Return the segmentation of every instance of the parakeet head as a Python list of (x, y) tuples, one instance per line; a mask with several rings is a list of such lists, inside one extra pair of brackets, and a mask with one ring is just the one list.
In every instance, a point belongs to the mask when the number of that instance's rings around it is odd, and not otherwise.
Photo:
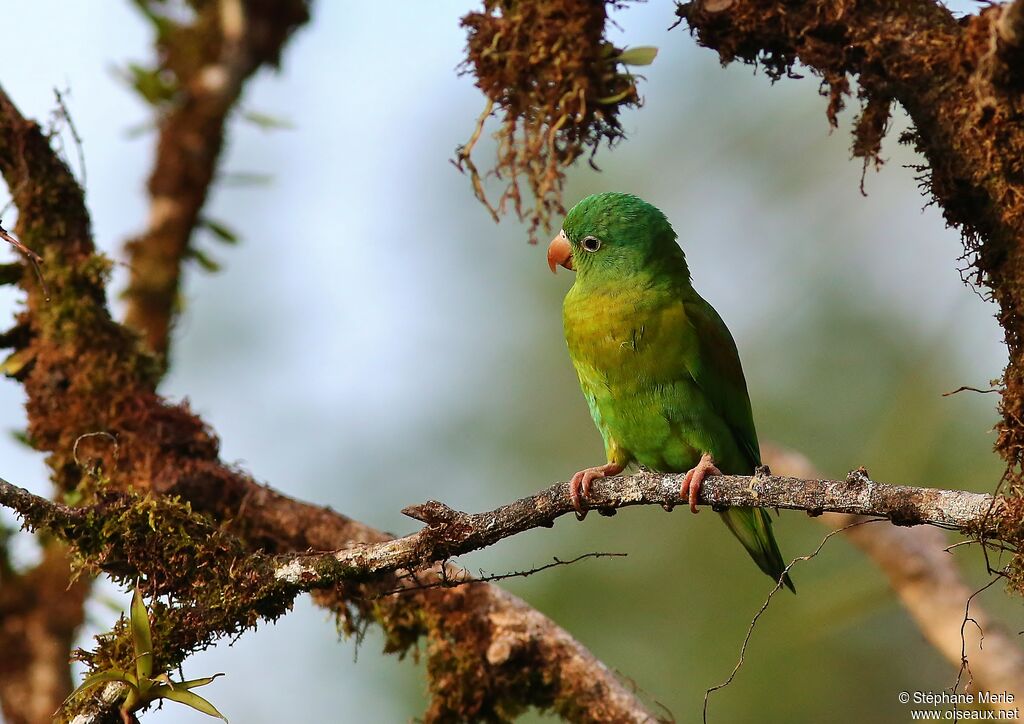
[(689, 276), (684, 254), (676, 242), (676, 235), (664, 214), (654, 206), (633, 195), (614, 192), (607, 192), (586, 197), (574, 206), (565, 217), (561, 231), (548, 247), (548, 262), (553, 272), (557, 264), (576, 271), (580, 281), (621, 281), (635, 275), (647, 275), (661, 271)]

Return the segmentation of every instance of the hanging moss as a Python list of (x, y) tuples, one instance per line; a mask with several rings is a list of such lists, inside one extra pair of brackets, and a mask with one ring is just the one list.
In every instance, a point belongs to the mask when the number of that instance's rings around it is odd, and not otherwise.
[[(593, 155), (604, 141), (611, 145), (625, 136), (618, 118), (622, 108), (641, 105), (633, 74), (625, 73), (620, 50), (606, 40), (606, 3), (592, 0), (485, 0), (483, 11), (466, 14), (461, 23), (468, 31), (467, 58), (462, 68), (476, 77), (476, 84), (488, 100), (470, 140), (458, 150), (456, 164), (470, 175), (477, 198), (486, 205), (495, 220), (511, 206), (520, 218), (528, 221), (533, 242), (539, 226), (549, 227), (553, 216), (564, 213), (562, 194), (565, 170), (583, 154)], [(490, 173), (505, 185), (496, 203), (491, 202), (484, 188), (484, 178), (471, 157), (475, 147), (492, 114), (498, 118), (497, 157)], [(520, 185), (525, 180), (531, 199), (525, 200)], [(624, 3), (612, 2), (608, 6), (619, 7)]]

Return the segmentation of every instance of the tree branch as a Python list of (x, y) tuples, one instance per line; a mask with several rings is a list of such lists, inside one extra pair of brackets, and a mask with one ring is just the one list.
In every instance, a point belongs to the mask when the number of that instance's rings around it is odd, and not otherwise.
[[(44, 334), (58, 338), (65, 321), (74, 316), (73, 300), (84, 299), (93, 302), (105, 296), (95, 285), (95, 277), (102, 274), (102, 266), (90, 263), (89, 217), (83, 203), (81, 190), (36, 124), (23, 118), (0, 88), (0, 168), (19, 210), (18, 231), (21, 240), (41, 252), (46, 245), (42, 271), (52, 292), (52, 300), (30, 265), (22, 265), (20, 276), (15, 265), (10, 266), (5, 284), (18, 280), (28, 292), (27, 311), (21, 313), (15, 326), (2, 334), (2, 347), (14, 347), (20, 369), (15, 375), (23, 376), (36, 365), (38, 349), (33, 342)], [(84, 617), (83, 606), (89, 590), (89, 581), (72, 582), (65, 550), (59, 544), (44, 542), (44, 558), (34, 569), (23, 572), (8, 571), (0, 593), (0, 648), (4, 653), (0, 667), (0, 704), (11, 722), (46, 722), (70, 690), (71, 676), (68, 660), (77, 630)], [(85, 326), (98, 307), (87, 303), (76, 320)], [(71, 344), (65, 353), (74, 355)]]
[[(427, 524), (421, 531), (399, 538), (365, 543), (330, 552), (279, 554), (274, 559), (272, 574), (277, 581), (302, 592), (346, 582), (371, 579), (401, 569), (415, 570), (449, 558), (488, 547), (506, 538), (539, 527), (552, 527), (556, 518), (574, 512), (568, 483), (562, 482), (529, 496), (487, 512), (467, 514), (434, 500), (405, 508), (403, 513)], [(990, 538), (998, 537), (1002, 500), (987, 494), (886, 484), (872, 481), (863, 470), (852, 471), (845, 481), (771, 476), (764, 467), (756, 476), (707, 476), (701, 489), (697, 504), (715, 507), (764, 507), (803, 510), (815, 516), (826, 512), (885, 518), (900, 526), (932, 525)], [(679, 492), (684, 475), (643, 472), (633, 475), (595, 480), (590, 497), (591, 506), (607, 514), (620, 508), (651, 504), (670, 509), (688, 502)], [(88, 510), (66, 508), (0, 480), (0, 504), (10, 507), (34, 525), (57, 531), (88, 517)], [(266, 555), (257, 554), (262, 570)]]
[[(403, 568), (413, 569), (431, 561), (438, 561), (493, 545), (500, 540), (537, 527), (550, 527), (556, 518), (574, 511), (567, 483), (559, 483), (543, 491), (487, 512), (466, 515), (434, 500), (402, 511), (428, 525), (422, 530), (402, 538), (329, 553), (301, 554), (281, 557), (275, 575), (282, 581), (309, 588), (332, 584), (350, 577), (373, 576)], [(1000, 508), (999, 500), (987, 494), (883, 484), (871, 481), (863, 471), (855, 471), (844, 481), (769, 476), (713, 476), (706, 478), (697, 502), (702, 505), (738, 507), (758, 506), (802, 510), (815, 515), (831, 512), (881, 517), (903, 526), (928, 524), (991, 536), (997, 534)], [(592, 507), (607, 512), (635, 505), (656, 505), (669, 509), (687, 502), (679, 493), (683, 475), (642, 472), (633, 475), (595, 481), (590, 498)]]
[[(333, 552), (268, 555), (258, 552), (224, 563), (256, 596), (237, 604), (273, 617), (300, 592), (377, 579), (395, 582), (388, 574), (403, 568), (412, 571), (427, 569), (430, 576), (437, 577), (438, 569), (429, 567), (452, 556), (476, 550), (534, 527), (550, 527), (556, 518), (573, 511), (568, 483), (559, 483), (543, 491), (485, 513), (465, 514), (435, 501), (408, 508), (403, 512), (427, 523), (424, 529), (402, 538), (360, 544)], [(835, 511), (885, 517), (904, 525), (929, 524), (996, 536), (1001, 508), (999, 499), (983, 494), (882, 484), (870, 480), (863, 471), (855, 471), (844, 481), (771, 476), (763, 469), (755, 476), (711, 476), (705, 482), (699, 501), (705, 505), (761, 505), (805, 510), (814, 515)], [(596, 481), (591, 496), (592, 505), (605, 513), (633, 505), (685, 506), (686, 500), (678, 495), (682, 476), (642, 472), (629, 476)], [(21, 513), (30, 524), (42, 526), (73, 541), (82, 531), (89, 531), (87, 521), (98, 516), (87, 509), (66, 508), (0, 480), (0, 502)], [(194, 643), (235, 630), (214, 628), (222, 619), (171, 609), (163, 615), (183, 620), (199, 618), (212, 624), (208, 629), (193, 630)], [(116, 533), (101, 545), (106, 554), (131, 564), (133, 552), (118, 539)], [(490, 663), (506, 661), (507, 636), (498, 635), (490, 640), (485, 655)], [(107, 508), (106, 516), (119, 514)], [(636, 714), (635, 705), (626, 708)], [(173, 628), (183, 627), (175, 620)], [(189, 537), (199, 538), (194, 530)]]
[[(990, 708), (1016, 709), (1019, 705), (1019, 696), (1024, 695), (1024, 655), (1017, 637), (995, 621), (977, 601), (971, 603), (969, 616), (978, 624), (964, 629), (968, 600), (974, 592), (964, 581), (954, 558), (947, 550), (949, 543), (939, 529), (927, 527), (911, 529), (882, 526), (870, 531), (861, 526), (846, 531), (845, 535), (873, 561), (885, 575), (891, 587), (931, 645), (956, 668), (966, 663), (971, 674), (971, 691), (1008, 692), (1014, 694), (1014, 702), (994, 702)], [(823, 516), (822, 522), (831, 527), (840, 528), (858, 520), (856, 515), (839, 514)]]
[(176, 94), (162, 110), (156, 160), (148, 183), (151, 202), (147, 230), (125, 245), (129, 256), (130, 282), (124, 294), (127, 303), (126, 324), (142, 333), (153, 351), (162, 358), (166, 356), (183, 263), (211, 185), (223, 145), (226, 122), (240, 96), (246, 80), (261, 67), (277, 65), (284, 46), (295, 30), (309, 20), (308, 0), (219, 0), (201, 5), (191, 26), (179, 26), (172, 19), (153, 15), (158, 32), (157, 44), (161, 55), (158, 71), (172, 71), (176, 80)]

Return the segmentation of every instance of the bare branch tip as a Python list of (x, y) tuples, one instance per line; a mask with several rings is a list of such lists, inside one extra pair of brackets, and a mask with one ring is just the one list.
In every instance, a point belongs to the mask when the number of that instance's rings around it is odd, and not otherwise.
[(402, 514), (425, 523), (432, 528), (452, 521), (465, 514), (458, 511), (437, 500), (429, 500), (423, 503), (406, 507), (401, 510)]

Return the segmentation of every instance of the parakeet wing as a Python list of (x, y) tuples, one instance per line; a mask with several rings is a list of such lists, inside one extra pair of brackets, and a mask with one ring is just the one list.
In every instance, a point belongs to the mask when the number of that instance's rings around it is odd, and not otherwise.
[(722, 470), (734, 474), (751, 474), (760, 463), (759, 447), (747, 389), (735, 342), (724, 322), (711, 305), (694, 293), (692, 299), (685, 302), (686, 319), (695, 332), (696, 342), (688, 346), (684, 361), (688, 371), (707, 400), (732, 432), (740, 448), (747, 456), (747, 470)]
[[(735, 342), (724, 322), (710, 304), (695, 294), (696, 299), (685, 303), (687, 319), (696, 333), (696, 344), (692, 345), (685, 361), (688, 371), (713, 408), (727, 425), (747, 458), (744, 470), (722, 469), (725, 473), (751, 474), (760, 463), (760, 453), (747, 389)], [(760, 508), (730, 508), (722, 512), (722, 517), (733, 534), (737, 537), (760, 568), (776, 581), (782, 576), (784, 584), (795, 593), (795, 588), (788, 574), (784, 574), (785, 564), (773, 534), (771, 520), (767, 512)]]

